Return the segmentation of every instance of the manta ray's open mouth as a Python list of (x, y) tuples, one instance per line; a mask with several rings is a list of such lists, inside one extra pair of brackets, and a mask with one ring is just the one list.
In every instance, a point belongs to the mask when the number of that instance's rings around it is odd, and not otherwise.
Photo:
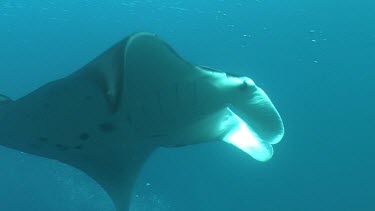
[(235, 77), (228, 83), (237, 83), (245, 92), (245, 96), (237, 97), (243, 99), (238, 101), (234, 101), (234, 104), (228, 105), (228, 110), (230, 114), (230, 129), (223, 138), (224, 141), (233, 145), (245, 152), (258, 161), (267, 161), (273, 156), (273, 149), (272, 144), (276, 144), (282, 139), (284, 132), (282, 121), (277, 111), (266, 94), (261, 88), (257, 87), (253, 81), (246, 77)]
[(237, 125), (224, 137), (224, 141), (233, 145), (245, 152), (255, 159), (259, 161), (267, 161), (272, 157), (273, 153), (273, 148), (271, 144), (261, 139), (257, 133), (246, 122), (233, 112), (232, 118), (235, 118)]

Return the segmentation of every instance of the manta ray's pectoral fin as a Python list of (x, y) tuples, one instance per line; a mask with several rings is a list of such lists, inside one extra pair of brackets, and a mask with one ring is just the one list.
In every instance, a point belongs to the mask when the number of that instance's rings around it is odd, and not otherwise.
[(72, 77), (51, 83), (20, 99), (13, 102), (7, 97), (1, 97), (0, 106), (0, 144), (13, 149), (62, 162), (79, 169), (97, 182), (108, 194), (113, 201), (117, 211), (128, 211), (132, 194), (132, 188), (139, 172), (144, 162), (151, 153), (153, 148), (144, 144), (139, 137), (128, 135), (126, 123), (116, 119), (116, 115), (108, 110), (108, 101), (102, 96), (102, 92), (95, 84), (84, 78), (76, 78)]
[(4, 95), (1, 95), (0, 93), (0, 104), (4, 104), (9, 103), (14, 101), (12, 100), (8, 97)]
[(83, 73), (85, 78), (89, 78), (95, 81), (102, 91), (108, 102), (110, 110), (114, 113), (120, 108), (124, 90), (124, 56), (125, 50), (129, 40), (129, 37), (116, 44), (100, 55), (81, 69), (81, 70), (76, 72), (73, 76), (82, 75)]
[(124, 148), (117, 146), (117, 149), (112, 149), (107, 152), (96, 152), (100, 154), (95, 155), (94, 153), (88, 155), (81, 162), (76, 160), (76, 159), (71, 162), (68, 161), (67, 163), (80, 169), (96, 181), (106, 192), (112, 200), (116, 208), (116, 211), (129, 211), (132, 197), (134, 183), (135, 183), (140, 170), (145, 161), (151, 153), (153, 151), (148, 148), (140, 148), (131, 150), (130, 148), (125, 149), (126, 145)]
[(4, 111), (3, 111), (5, 108), (5, 106), (15, 101), (13, 101), (13, 100), (8, 97), (4, 95), (1, 95), (0, 93), (0, 119), (1, 117), (1, 116)]

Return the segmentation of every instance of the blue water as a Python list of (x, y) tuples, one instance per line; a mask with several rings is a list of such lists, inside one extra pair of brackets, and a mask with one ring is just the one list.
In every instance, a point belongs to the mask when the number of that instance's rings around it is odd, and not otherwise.
[[(166, 0), (127, 1), (123, 0), (17, 0), (1, 0), (0, 5), (0, 92), (16, 99), (26, 94), (47, 82), (67, 75), (81, 67), (114, 43), (133, 32), (146, 31), (157, 33), (189, 61), (225, 71), (249, 76), (267, 92), (282, 115), (285, 124), (286, 134), (282, 142), (275, 146), (275, 154), (272, 160), (266, 163), (260, 163), (224, 144), (210, 144), (174, 149), (157, 150), (146, 164), (136, 185), (132, 211), (188, 211), (309, 210), (375, 210), (375, 160), (374, 156), (375, 138), (375, 15), (375, 2), (370, 0), (358, 1), (245, 0), (174, 1)], [(32, 211), (114, 211), (114, 207), (106, 194), (96, 183), (81, 172), (66, 165), (0, 147), (0, 210), (13, 211), (27, 210)]]

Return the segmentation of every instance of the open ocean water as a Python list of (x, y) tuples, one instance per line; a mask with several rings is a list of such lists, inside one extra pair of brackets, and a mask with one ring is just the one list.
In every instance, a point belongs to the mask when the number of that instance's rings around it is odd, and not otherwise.
[[(268, 93), (283, 118), (286, 132), (283, 140), (275, 146), (274, 158), (265, 163), (257, 162), (238, 150), (223, 144), (208, 144), (177, 148), (161, 149), (155, 152), (145, 165), (137, 182), (131, 211), (261, 211), (271, 210), (290, 211), (327, 210), (370, 211), (375, 210), (375, 54), (375, 2), (368, 0), (361, 1), (347, 0), (282, 1), (274, 0), (153, 0), (137, 1), (115, 0), (0, 0), (0, 93), (17, 99), (48, 82), (65, 76), (75, 71), (122, 38), (134, 32), (145, 31), (157, 33), (182, 56), (191, 62), (250, 77)], [(0, 211), (115, 211), (112, 202), (100, 186), (83, 173), (64, 164), (0, 147)]]

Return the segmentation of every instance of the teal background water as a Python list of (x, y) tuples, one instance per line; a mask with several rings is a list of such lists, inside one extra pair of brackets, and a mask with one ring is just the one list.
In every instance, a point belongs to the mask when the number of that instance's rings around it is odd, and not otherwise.
[[(78, 69), (111, 45), (131, 33), (139, 31), (150, 31), (158, 34), (174, 47), (182, 56), (192, 62), (251, 77), (272, 99), (284, 119), (286, 134), (282, 142), (275, 146), (275, 157), (267, 163), (260, 163), (224, 144), (217, 143), (173, 149), (161, 149), (155, 152), (145, 166), (136, 185), (132, 211), (183, 211), (200, 210), (204, 211), (297, 210), (375, 210), (375, 163), (374, 158), (375, 136), (375, 68), (375, 1), (328, 1), (230, 0), (186, 1), (156, 0), (136, 1), (114, 0), (42, 0), (38, 1), (22, 0), (1, 0), (0, 5), (0, 92), (17, 99), (49, 81), (63, 77)], [(25, 210), (34, 211), (115, 211), (107, 195), (95, 182), (79, 171), (68, 166), (1, 147), (0, 152), (0, 210), (15, 211)]]

